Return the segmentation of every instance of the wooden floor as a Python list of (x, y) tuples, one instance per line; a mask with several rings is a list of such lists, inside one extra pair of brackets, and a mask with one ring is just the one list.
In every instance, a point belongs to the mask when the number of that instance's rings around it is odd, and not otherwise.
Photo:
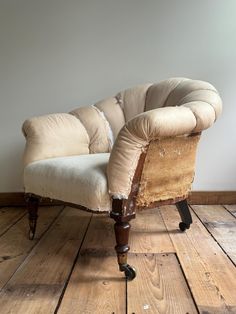
[(164, 206), (160, 209), (142, 211), (132, 223), (130, 242), (129, 262), (137, 268), (138, 274), (134, 281), (127, 283), (118, 270), (114, 248), (113, 220), (102, 215), (94, 215), (67, 207), (40, 207), (36, 239), (32, 241), (27, 239), (28, 224), (26, 211), (22, 208), (0, 208), (0, 314), (12, 313), (17, 314), (49, 313), (70, 314), (77, 313), (128, 314), (151, 313), (189, 314), (200, 313), (236, 313), (236, 206), (221, 206), (192, 206), (193, 223), (190, 230), (182, 234), (178, 229), (179, 217), (175, 206)]

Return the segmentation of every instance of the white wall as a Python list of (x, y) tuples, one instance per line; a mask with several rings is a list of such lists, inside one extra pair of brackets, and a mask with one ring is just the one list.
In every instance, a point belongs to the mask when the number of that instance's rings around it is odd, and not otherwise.
[(113, 94), (122, 89), (141, 83), (158, 81), (173, 76), (183, 76), (210, 81), (220, 92), (224, 102), (224, 112), (222, 118), (208, 131), (204, 133), (199, 150), (194, 190), (236, 190), (236, 130), (235, 126), (236, 108), (236, 21), (235, 17), (236, 0), (207, 0), (193, 1), (187, 0), (118, 0), (0, 0), (0, 174), (0, 192), (22, 191), (22, 174), (21, 157), (24, 145), (24, 139), (21, 133), (22, 122), (28, 117), (54, 112), (66, 112), (79, 105), (89, 104)]

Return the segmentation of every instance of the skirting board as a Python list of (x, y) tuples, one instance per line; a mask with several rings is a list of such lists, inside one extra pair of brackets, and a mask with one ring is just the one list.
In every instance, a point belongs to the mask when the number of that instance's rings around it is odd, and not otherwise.
[(189, 204), (194, 205), (229, 205), (236, 204), (236, 191), (192, 191), (189, 196), (189, 201), (188, 199)]
[[(193, 191), (190, 195), (188, 200), (189, 204), (196, 205), (224, 205), (236, 204), (236, 191)], [(24, 192), (11, 192), (9, 193), (0, 193), (0, 207), (13, 206), (25, 206)], [(51, 205), (58, 205), (61, 203), (57, 202), (49, 202), (48, 200), (44, 200), (41, 204), (46, 206)]]
[[(23, 192), (11, 192), (7, 193), (0, 193), (0, 207), (17, 206), (25, 206), (26, 204), (26, 203)], [(60, 205), (60, 202), (44, 200), (42, 200), (41, 205), (44, 206), (56, 205)]]

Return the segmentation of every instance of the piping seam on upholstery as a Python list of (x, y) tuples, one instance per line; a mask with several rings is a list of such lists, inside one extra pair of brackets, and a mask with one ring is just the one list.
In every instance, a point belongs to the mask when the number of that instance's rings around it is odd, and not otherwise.
[(179, 86), (181, 84), (186, 81), (191, 80), (189, 79), (182, 79), (169, 93), (167, 97), (164, 102), (162, 107), (166, 107), (166, 104), (168, 100), (170, 97)]
[(88, 148), (90, 146), (90, 142), (91, 140), (89, 136), (88, 132), (86, 128), (82, 122), (77, 115), (73, 114), (73, 112), (69, 112), (69, 114), (70, 114), (79, 120), (79, 121), (84, 128), (88, 138), (89, 142)]
[[(215, 90), (208, 89), (204, 89), (200, 88), (202, 89), (197, 89), (192, 91), (185, 95), (179, 100), (175, 106), (182, 106), (178, 104), (181, 102), (185, 97), (186, 97), (190, 95), (195, 92), (200, 91), (209, 91), (211, 92)], [(201, 100), (197, 99), (199, 100), (193, 100), (196, 101), (201, 101), (207, 103), (208, 103), (208, 102)]]
[(115, 98), (117, 102), (117, 106), (118, 104), (120, 108), (121, 108), (125, 122), (126, 122), (126, 118), (124, 112), (124, 101), (123, 101), (121, 96), (121, 92), (120, 92), (113, 97)]
[(95, 106), (96, 105), (91, 105), (97, 112), (100, 116), (104, 122), (105, 128), (107, 132), (105, 133), (107, 133), (107, 137), (109, 145), (109, 149), (111, 150), (113, 146), (114, 142), (114, 137), (110, 124), (105, 115), (103, 111), (99, 110), (100, 109)]
[(150, 89), (154, 84), (155, 83), (151, 83), (151, 85), (147, 88), (145, 96), (144, 107), (144, 112), (146, 112), (146, 107), (147, 95)]

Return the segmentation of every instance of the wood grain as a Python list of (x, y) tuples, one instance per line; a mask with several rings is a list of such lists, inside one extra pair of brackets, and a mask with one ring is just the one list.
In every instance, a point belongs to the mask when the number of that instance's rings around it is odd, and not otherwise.
[(113, 228), (114, 221), (110, 217), (93, 215), (85, 240), (81, 249), (81, 252), (77, 261), (58, 312), (60, 314), (65, 313), (88, 314), (92, 313), (111, 314), (111, 313), (120, 314), (125, 313), (126, 303), (126, 286), (123, 273), (119, 272), (114, 248), (115, 242)]
[(76, 264), (61, 304), (59, 308), (58, 314), (89, 314), (93, 313), (110, 314), (112, 313), (117, 314), (125, 313), (126, 303), (126, 286), (124, 276), (123, 274), (119, 272), (115, 254), (109, 256), (108, 251), (101, 250), (97, 249), (98, 250), (83, 250)]
[[(93, 215), (88, 231), (86, 232), (90, 218), (90, 214), (66, 207), (62, 214), (58, 217), (62, 207), (40, 207), (36, 239), (30, 242), (27, 237), (28, 225), (27, 215), (18, 219), (13, 207), (8, 213), (4, 212), (0, 219), (2, 226), (8, 226), (6, 231), (0, 238), (0, 287), (5, 286), (0, 293), (0, 313), (17, 313), (21, 314), (36, 313), (54, 313), (58, 307), (58, 313), (107, 313), (111, 314), (168, 313), (196, 313), (195, 301), (201, 314), (223, 313), (236, 313), (236, 267), (228, 257), (233, 254), (235, 235), (234, 231), (236, 210), (236, 205), (223, 206), (194, 206), (195, 211), (202, 221), (193, 213), (193, 225), (184, 234), (177, 229), (180, 218), (175, 206), (165, 206), (160, 209), (149, 209), (138, 213), (136, 219), (131, 221), (130, 244), (131, 248), (127, 261), (137, 268), (137, 276), (135, 280), (126, 284), (123, 273), (119, 272), (114, 249), (115, 242), (113, 227), (115, 222), (106, 215)], [(83, 237), (85, 237), (79, 257), (74, 264)]]
[(189, 196), (188, 199), (189, 204), (201, 205), (205, 204), (206, 205), (213, 205), (232, 204), (236, 204), (236, 191), (192, 191)]
[(201, 313), (236, 313), (236, 269), (231, 261), (227, 257), (205, 228), (193, 212), (192, 211), (193, 223), (190, 229), (183, 233), (178, 230), (178, 226), (179, 216), (174, 206), (163, 206), (161, 210), (163, 217), (177, 253), (180, 262), (192, 292), (198, 307)]
[(37, 230), (35, 239), (31, 241), (28, 238), (28, 219), (27, 214), (15, 224), (5, 233), (0, 237), (0, 290), (6, 283), (14, 273), (29, 253), (31, 249), (35, 246), (43, 234), (61, 211), (63, 207), (59, 206), (60, 207), (44, 207), (39, 209), (39, 214)]
[(57, 304), (64, 285), (68, 277), (88, 224), (90, 219), (91, 214), (83, 212), (70, 208), (65, 208), (63, 212), (57, 219), (47, 233), (34, 248), (18, 270), (4, 288), (0, 294), (0, 308), (3, 313), (30, 313), (53, 313)]
[(130, 242), (130, 252), (139, 253), (162, 253), (175, 252), (172, 242), (168, 233), (159, 209), (155, 208), (156, 209), (149, 209), (141, 211), (136, 214), (136, 219), (131, 220)]
[(21, 218), (26, 214), (26, 211), (25, 207), (17, 207), (19, 208), (11, 207), (2, 207), (4, 208), (0, 208), (0, 236)]
[(182, 273), (175, 254), (132, 254), (130, 257), (130, 261), (138, 268), (138, 277), (133, 281), (128, 283), (127, 291), (128, 297), (128, 314), (139, 314), (143, 313), (158, 314), (176, 314), (189, 313), (193, 314), (197, 312), (189, 290)]
[(208, 205), (209, 206), (203, 205), (192, 205), (191, 207), (211, 234), (220, 245), (233, 262), (236, 264), (236, 219), (230, 213), (226, 211), (224, 207), (219, 205), (212, 206)]
[(96, 249), (101, 249), (114, 251), (115, 242), (114, 225), (115, 221), (112, 219), (106, 214), (93, 214), (92, 217), (88, 231), (86, 235), (86, 236), (83, 247), (85, 248)]
[[(137, 212), (136, 218), (130, 221), (131, 226), (130, 233), (129, 241), (130, 247), (130, 252), (139, 253), (150, 253), (175, 252), (173, 245), (164, 223), (159, 209), (149, 209)], [(114, 224), (114, 220), (107, 215), (93, 215), (90, 225), (90, 229), (94, 232), (88, 232), (86, 236), (85, 243), (85, 247), (94, 248), (102, 248), (113, 251), (115, 245)]]

